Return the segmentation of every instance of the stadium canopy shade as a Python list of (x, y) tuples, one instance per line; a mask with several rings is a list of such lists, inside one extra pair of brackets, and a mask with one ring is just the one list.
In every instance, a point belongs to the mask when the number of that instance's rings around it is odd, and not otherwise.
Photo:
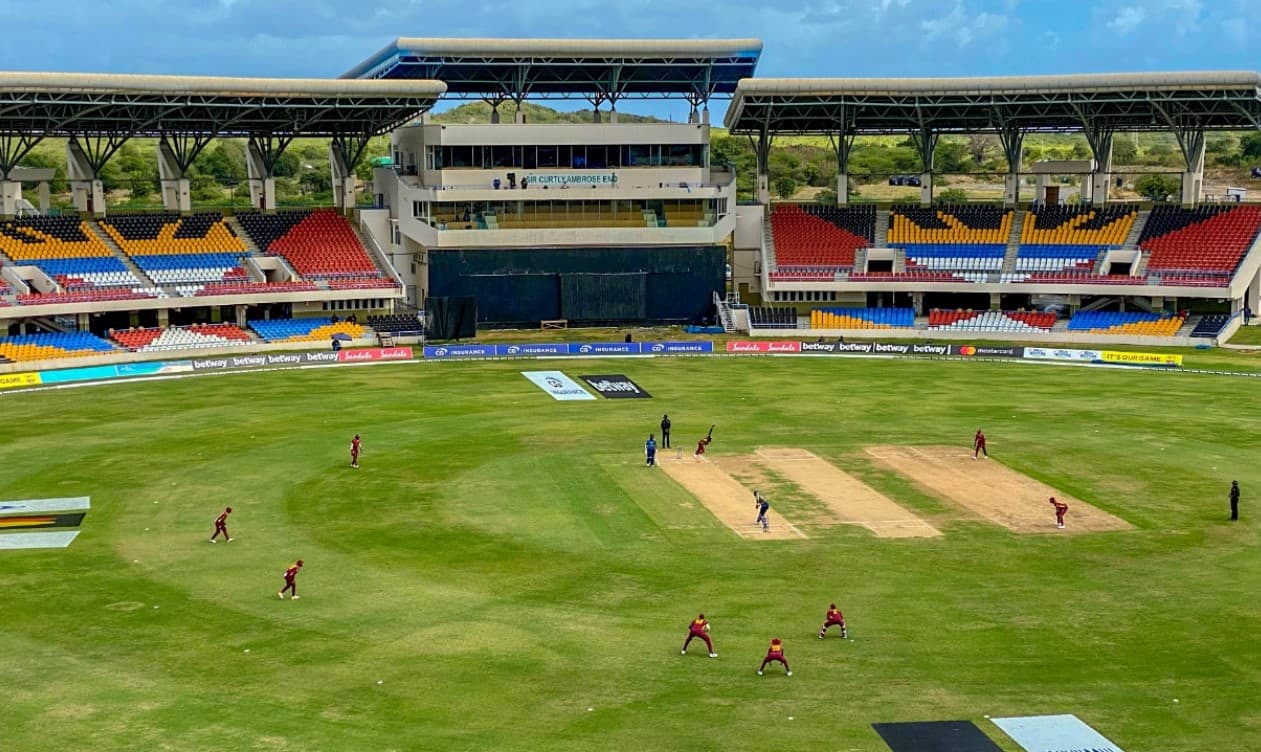
[(1170, 128), (1261, 129), (1261, 74), (1254, 72), (1182, 72), (1178, 73), (1116, 74), (979, 78), (874, 79), (745, 79), (740, 81), (725, 118), (725, 126), (734, 133), (751, 134), (888, 134), (927, 128), (936, 132), (978, 133), (1013, 127), (1032, 132), (1067, 132), (1093, 129), (1150, 131)]
[(557, 98), (586, 98), (601, 101), (628, 98), (680, 98), (698, 102), (732, 95), (739, 80), (752, 76), (764, 45), (757, 39), (695, 40), (438, 39), (400, 38), (342, 76), (354, 79), (436, 79), (446, 82), (450, 97), (496, 101)]
[(429, 109), (446, 89), (439, 81), (362, 81), (53, 73), (0, 72), (0, 135), (72, 136), (84, 134), (121, 134), (129, 137), (184, 133), (212, 134), (218, 136), (289, 136), (331, 137), (383, 133)]

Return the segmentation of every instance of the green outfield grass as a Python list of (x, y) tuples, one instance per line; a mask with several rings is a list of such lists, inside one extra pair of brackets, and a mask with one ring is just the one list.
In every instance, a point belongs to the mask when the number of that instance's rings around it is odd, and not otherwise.
[[(1127, 751), (1196, 752), (1261, 747), (1261, 605), (1261, 467), (1255, 379), (963, 362), (700, 358), (686, 359), (415, 364), (187, 379), (3, 396), (8, 439), (0, 445), (0, 500), (90, 494), (93, 506), (79, 540), (64, 551), (0, 552), (0, 681), (6, 703), (0, 750), (38, 750), (886, 750), (871, 722), (970, 718), (1008, 750), (1018, 750), (984, 716), (1075, 713)], [(857, 474), (944, 530), (940, 539), (876, 539), (859, 527), (809, 527), (806, 541), (740, 541), (662, 472), (642, 468), (641, 445), (664, 411), (672, 414), (677, 445), (688, 446), (715, 422), (714, 455), (745, 454), (758, 445), (806, 448)], [(865, 444), (965, 444), (980, 425), (996, 459), (1124, 518), (1136, 527), (1123, 533), (1019, 535), (977, 520), (860, 457)], [(553, 367), (570, 373), (627, 373), (655, 399), (556, 403), (518, 374)], [(678, 653), (688, 622), (699, 610), (711, 617), (718, 659)], [(783, 637), (795, 676), (754, 674), (771, 636)], [(814, 636), (831, 599), (844, 607), (854, 641)], [(298, 602), (276, 600), (283, 568), (305, 558)], [(234, 543), (207, 544), (212, 519), (229, 503)], [(1232, 477), (1244, 488), (1243, 521), (1227, 523), (1226, 491)], [(362, 470), (348, 469), (347, 444), (355, 431), (364, 435)], [(790, 519), (808, 501), (787, 493), (775, 508)]]

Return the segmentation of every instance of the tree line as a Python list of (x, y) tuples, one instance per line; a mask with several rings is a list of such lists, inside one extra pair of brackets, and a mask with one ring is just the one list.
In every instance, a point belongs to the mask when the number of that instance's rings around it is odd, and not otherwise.
[[(796, 197), (803, 188), (815, 187), (818, 202), (835, 202), (837, 166), (834, 151), (825, 137), (778, 138), (770, 151), (769, 170), (772, 193), (781, 199)], [(217, 139), (200, 153), (187, 172), (192, 200), (201, 205), (223, 205), (248, 202), (244, 139)], [(327, 139), (296, 139), (281, 156), (275, 168), (277, 203), (281, 205), (327, 204), (333, 201)], [(1155, 200), (1178, 191), (1178, 177), (1168, 174), (1183, 171), (1185, 163), (1177, 142), (1168, 133), (1116, 134), (1113, 145), (1114, 168), (1135, 167), (1156, 171), (1135, 180), (1135, 190)], [(113, 204), (122, 208), (161, 205), (155, 139), (134, 139), (125, 143), (103, 168), (99, 176)], [(863, 186), (886, 181), (889, 176), (922, 172), (920, 156), (908, 137), (858, 137), (851, 150), (849, 165), (851, 191), (860, 201)], [(998, 138), (993, 135), (942, 136), (933, 155), (938, 174), (985, 174), (1000, 178), (1008, 169)], [(750, 140), (716, 128), (711, 131), (711, 163), (735, 167), (739, 200), (755, 198), (756, 156)], [(1261, 163), (1261, 133), (1219, 133), (1208, 136), (1206, 166), (1212, 168), (1239, 168)], [(1041, 160), (1088, 159), (1092, 153), (1082, 135), (1029, 134), (1022, 152), (1023, 169)], [(55, 169), (51, 190), (58, 205), (69, 203), (64, 139), (46, 139), (21, 161), (24, 166)], [(561, 112), (535, 103), (524, 103), (523, 112), (529, 123), (592, 123), (592, 111)], [(484, 123), (490, 121), (491, 109), (485, 102), (471, 102), (432, 116), (435, 123)], [(389, 155), (389, 136), (373, 138), (355, 172), (360, 182), (371, 180), (371, 158)], [(966, 193), (948, 187), (948, 179), (938, 180), (940, 201), (966, 200)], [(657, 118), (619, 113), (621, 122), (664, 122)], [(511, 104), (499, 112), (506, 123), (514, 117)]]

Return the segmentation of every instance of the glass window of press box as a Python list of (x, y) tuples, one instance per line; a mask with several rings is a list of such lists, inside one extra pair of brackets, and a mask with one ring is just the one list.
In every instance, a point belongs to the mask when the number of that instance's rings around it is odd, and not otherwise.
[(482, 202), (413, 202), (413, 216), (439, 229), (502, 229), (568, 227), (683, 228), (710, 227), (728, 211), (728, 199), (678, 200), (661, 200)]
[(551, 145), (527, 146), (495, 145), (426, 147), (426, 169), (498, 169), (502, 168), (531, 169), (604, 169), (642, 167), (704, 167), (707, 146), (700, 144), (652, 145)]

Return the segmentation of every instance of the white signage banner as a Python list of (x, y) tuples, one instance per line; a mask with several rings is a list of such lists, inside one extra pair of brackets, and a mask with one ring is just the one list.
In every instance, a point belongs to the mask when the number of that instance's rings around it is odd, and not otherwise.
[(520, 372), (529, 380), (557, 400), (565, 401), (580, 400), (593, 400), (597, 398), (586, 390), (577, 382), (559, 371), (532, 371), (530, 372)]

